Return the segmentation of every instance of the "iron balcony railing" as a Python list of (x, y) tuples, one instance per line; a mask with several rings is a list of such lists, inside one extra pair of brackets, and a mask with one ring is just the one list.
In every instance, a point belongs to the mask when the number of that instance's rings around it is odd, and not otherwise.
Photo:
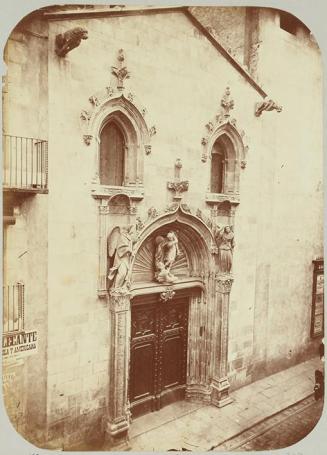
[(24, 330), (24, 284), (19, 282), (17, 283), (3, 286), (3, 333), (19, 332)]
[(3, 188), (34, 190), (46, 190), (48, 186), (48, 142), (40, 139), (21, 137), (8, 135), (3, 135)]

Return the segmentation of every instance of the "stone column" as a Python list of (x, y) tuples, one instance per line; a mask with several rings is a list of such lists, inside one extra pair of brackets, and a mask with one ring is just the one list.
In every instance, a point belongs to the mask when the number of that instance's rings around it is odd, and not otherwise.
[(130, 294), (128, 290), (123, 288), (119, 288), (109, 291), (110, 331), (110, 351), (109, 374), (109, 392), (108, 417), (106, 431), (108, 446), (121, 450), (128, 448), (128, 431), (130, 423), (130, 415), (128, 397), (128, 386), (130, 346), (130, 326), (131, 322), (130, 309)]
[(101, 202), (99, 206), (99, 261), (98, 284), (98, 296), (101, 298), (105, 298), (107, 295), (107, 217), (109, 212), (108, 201), (107, 199), (101, 199)]
[(233, 401), (229, 395), (229, 389), (230, 385), (228, 380), (227, 373), (228, 343), (229, 308), (229, 303), (231, 287), (234, 279), (228, 274), (224, 275), (219, 273), (216, 278), (216, 288), (218, 308), (220, 308), (220, 342), (217, 350), (214, 354), (216, 357), (215, 362), (216, 366), (212, 381), (212, 391), (211, 400), (213, 404), (219, 407), (225, 406)]

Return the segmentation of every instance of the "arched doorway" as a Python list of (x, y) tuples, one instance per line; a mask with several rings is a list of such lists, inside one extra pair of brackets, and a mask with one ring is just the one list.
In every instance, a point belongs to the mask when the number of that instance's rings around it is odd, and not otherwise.
[[(206, 287), (205, 278), (209, 262), (208, 250), (204, 240), (190, 225), (177, 221), (167, 222), (150, 233), (142, 243), (135, 257), (132, 272), (132, 288), (136, 294), (131, 300), (131, 334), (129, 382), (129, 398), (132, 416), (135, 417), (151, 411), (157, 410), (172, 402), (184, 399), (187, 393), (188, 375), (188, 369), (191, 365), (188, 349), (189, 343), (189, 320), (194, 310), (192, 301), (200, 302), (203, 291)], [(154, 263), (156, 251), (156, 243), (158, 238), (165, 239), (170, 231), (175, 233), (178, 240), (178, 254), (170, 270), (176, 279), (175, 283), (159, 283), (155, 277)], [(191, 329), (190, 336), (195, 337)]]
[[(228, 308), (232, 278), (229, 274), (222, 275), (218, 272), (215, 239), (212, 232), (200, 217), (193, 215), (187, 208), (177, 205), (162, 214), (151, 217), (139, 233), (130, 267), (131, 275), (131, 286), (126, 288), (110, 288), (109, 297), (111, 343), (109, 377), (109, 398), (107, 432), (113, 442), (126, 437), (130, 423), (130, 415), (139, 415), (153, 410), (177, 399), (187, 399), (223, 406), (231, 401), (228, 395), (229, 384), (227, 374)], [(154, 267), (154, 251), (153, 240), (172, 231), (176, 233), (181, 251), (180, 263), (176, 259), (176, 280), (170, 282), (158, 281)], [(139, 367), (139, 376), (134, 378), (130, 368)], [(156, 351), (161, 349), (161, 354), (155, 359)]]

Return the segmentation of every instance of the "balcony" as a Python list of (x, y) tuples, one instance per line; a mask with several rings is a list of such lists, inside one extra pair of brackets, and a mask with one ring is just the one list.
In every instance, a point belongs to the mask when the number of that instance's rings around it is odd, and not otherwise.
[(40, 139), (22, 137), (7, 135), (3, 135), (3, 192), (9, 192), (26, 193), (30, 194), (37, 193), (48, 193), (48, 142)]

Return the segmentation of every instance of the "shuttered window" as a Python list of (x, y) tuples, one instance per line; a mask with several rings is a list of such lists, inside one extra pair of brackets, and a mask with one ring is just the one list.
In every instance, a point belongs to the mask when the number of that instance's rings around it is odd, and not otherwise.
[(124, 179), (125, 143), (123, 134), (119, 126), (114, 122), (109, 122), (103, 127), (100, 137), (100, 183), (106, 185), (122, 186), (124, 183)]

